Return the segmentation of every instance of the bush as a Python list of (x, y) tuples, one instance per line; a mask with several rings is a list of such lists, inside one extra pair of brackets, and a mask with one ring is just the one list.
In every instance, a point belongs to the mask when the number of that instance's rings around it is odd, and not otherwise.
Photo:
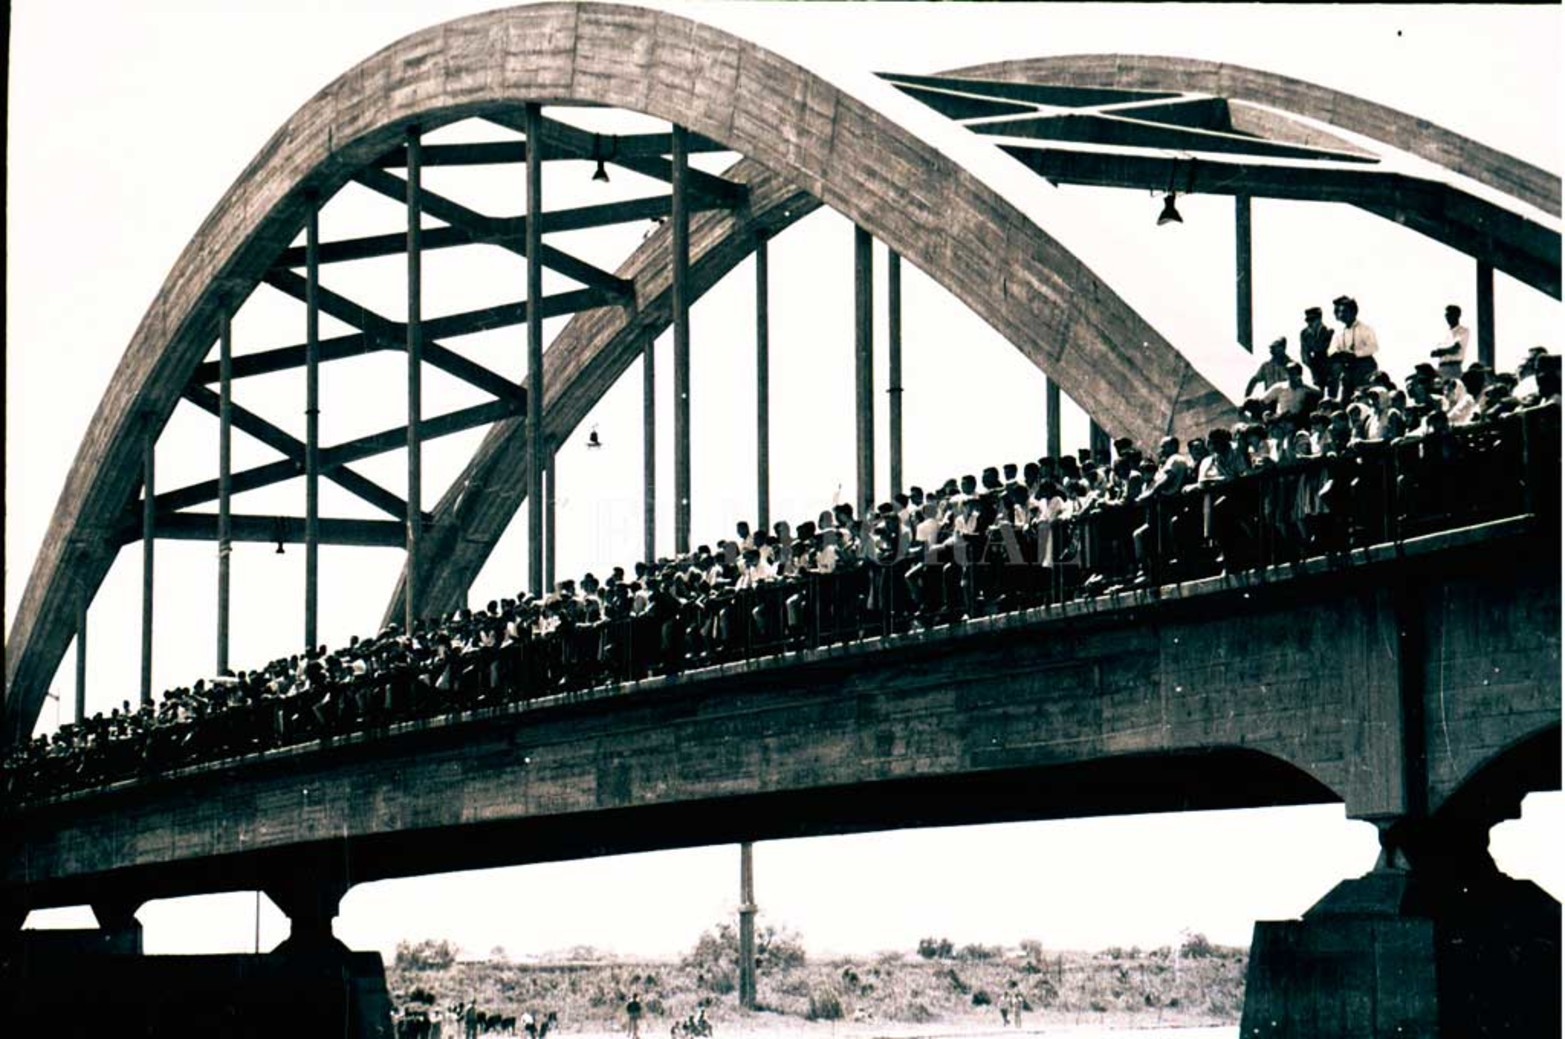
[(947, 938), (925, 938), (920, 940), (917, 949), (918, 955), (925, 959), (951, 959), (954, 954), (953, 943)]
[(992, 998), (986, 989), (978, 989), (972, 993), (971, 1001), (973, 1006), (979, 1007), (992, 1005)]
[(947, 979), (952, 989), (958, 993), (964, 995), (969, 992), (969, 987), (957, 973), (953, 968), (945, 970), (941, 975)]
[[(693, 949), (682, 961), (682, 965), (710, 974), (737, 968), (739, 957), (739, 941), (737, 927), (725, 922), (702, 934)], [(757, 974), (764, 974), (796, 968), (805, 965), (806, 955), (802, 940), (797, 933), (768, 925), (757, 929), (755, 939)]]
[(999, 947), (970, 943), (962, 948), (957, 954), (958, 959), (968, 962), (982, 962), (998, 959), (1002, 956), (1003, 950)]
[(1181, 954), (1186, 957), (1195, 958), (1203, 958), (1212, 956), (1215, 950), (1213, 945), (1203, 933), (1193, 933), (1186, 938), (1181, 947)]
[(396, 948), (394, 963), (395, 969), (413, 971), (435, 971), (449, 969), (454, 965), (458, 950), (454, 944), (445, 940), (437, 942), (431, 939), (426, 939), (415, 944), (405, 941), (399, 942)]
[(834, 1021), (842, 1019), (844, 1015), (841, 1002), (836, 993), (828, 989), (817, 989), (810, 994), (806, 1018), (811, 1021), (824, 1020)]

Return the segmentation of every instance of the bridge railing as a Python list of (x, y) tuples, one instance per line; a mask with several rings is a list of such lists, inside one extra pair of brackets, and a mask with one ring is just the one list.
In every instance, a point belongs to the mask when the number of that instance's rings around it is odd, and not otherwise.
[(1560, 410), (1557, 405), (1519, 411), (1480, 426), (1390, 443), (1360, 443), (1340, 454), (1271, 465), (1231, 480), (1193, 485), (1173, 494), (1091, 508), (1079, 515), (1026, 527), (995, 523), (985, 532), (926, 546), (869, 538), (869, 558), (844, 554), (831, 572), (806, 572), (744, 588), (718, 587), (693, 600), (660, 599), (648, 613), (564, 628), (501, 645), (414, 652), (394, 666), (276, 696), (232, 697), (226, 708), (157, 724), (145, 732), (112, 731), (84, 750), (38, 753), (0, 768), (0, 794), (10, 801), (160, 774), (179, 767), (358, 733), (376, 734), (403, 723), (516, 704), (561, 692), (900, 633), (975, 616), (1046, 606), (1119, 588), (1165, 585), (1299, 561), (1529, 513), (1557, 528), (1560, 490)]

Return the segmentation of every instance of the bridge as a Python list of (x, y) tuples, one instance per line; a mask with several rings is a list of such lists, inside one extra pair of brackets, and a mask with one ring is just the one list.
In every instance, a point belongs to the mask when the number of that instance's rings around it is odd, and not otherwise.
[[(317, 644), (315, 553), (321, 544), (404, 545), (408, 562), (385, 617), (407, 628), (454, 610), (523, 500), (529, 509), (531, 592), (553, 585), (551, 453), (635, 360), (642, 359), (653, 440), (651, 340), (674, 329), (676, 552), (689, 553), (689, 304), (751, 254), (764, 285), (766, 241), (821, 204), (856, 222), (857, 516), (875, 507), (869, 244), (879, 238), (970, 306), (1051, 377), (1049, 456), (1059, 456), (1058, 391), (1084, 406), (1102, 438), (1197, 434), (1234, 416), (1234, 406), (1185, 357), (981, 172), (997, 147), (1053, 181), (1233, 193), (1242, 228), (1251, 196), (1350, 202), (1473, 255), (1481, 287), (1496, 269), (1559, 296), (1558, 179), (1401, 113), (1261, 72), (1162, 59), (1054, 59), (931, 76), (885, 73), (885, 83), (956, 122), (938, 148), (870, 104), (751, 44), (676, 16), (608, 5), (540, 6), (466, 18), (399, 41), (326, 88), (276, 134), (194, 238), (137, 333), (74, 468), (7, 643), (6, 739), (23, 742), (68, 644), (84, 652), (86, 606), (121, 545), (139, 540), (144, 554), (143, 703), (150, 703), (152, 546), (161, 537), (220, 543), (218, 669), (228, 669), (226, 549), (234, 540), (302, 541), (309, 561), (303, 643)], [(1062, 589), (1000, 609), (976, 576), (958, 587), (992, 615), (914, 631), (888, 606), (882, 630), (729, 653), (720, 664), (519, 696), (502, 680), (497, 701), (217, 758), (8, 805), (0, 900), (13, 930), (33, 907), (90, 903), (108, 933), (130, 933), (144, 900), (216, 890), (265, 889), (294, 922), (290, 951), (330, 948), (330, 922), (348, 885), (394, 876), (691, 844), (958, 822), (1339, 801), (1382, 831), (1382, 862), (1330, 894), (1300, 924), (1258, 925), (1245, 1029), (1279, 1021), (1279, 1034), (1433, 1034), (1469, 1023), (1547, 1020), (1550, 969), (1558, 980), (1558, 906), (1535, 888), (1500, 877), (1486, 853), (1488, 827), (1515, 814), (1526, 791), (1559, 787), (1559, 596), (1556, 422), (1549, 437), (1524, 422), (1504, 445), (1524, 494), (1417, 528), (1413, 498), (1381, 501), (1396, 523), (1345, 522), (1309, 552), (1259, 554), (1236, 574), (1191, 562), (1102, 596)], [(408, 425), (330, 447), (319, 444), (314, 397), (303, 441), (232, 402), (235, 380), (303, 366), (313, 389), (321, 363), (392, 349), (409, 358)], [(426, 320), (419, 309), (424, 251), (498, 245), (527, 259), (527, 298)], [(159, 490), (151, 449), (180, 400), (220, 416), (223, 451), (216, 480)], [(668, 195), (585, 210), (542, 210), (546, 161), (607, 163), (666, 180)], [(422, 186), (423, 168), (525, 165), (529, 207), (521, 218), (489, 217)], [(408, 316), (396, 322), (320, 285), (321, 265), (397, 254), (408, 258)], [(306, 343), (234, 356), (233, 314), (261, 283), (297, 298), (307, 311)], [(349, 182), (406, 205), (407, 231), (320, 242), (317, 212)], [(612, 273), (542, 243), (545, 233), (663, 217), (663, 223)], [(525, 323), (532, 376), (513, 384), (436, 341)], [(488, 424), (485, 441), (432, 511), (421, 508), (422, 441)], [(427, 362), (486, 392), (492, 401), (434, 419), (422, 416), (417, 376)], [(230, 497), (303, 474), (311, 501), (303, 518), (234, 515)], [(568, 105), (624, 107), (670, 123), (668, 132), (607, 137), (571, 126)], [(353, 470), (354, 462), (404, 446), (409, 462), (405, 500)], [(324, 519), (315, 489), (323, 476), (382, 511), (385, 520)], [(226, 445), (236, 427), (274, 447), (283, 460), (234, 473)], [(490, 142), (424, 145), (422, 134), (473, 117), (507, 132)], [(1453, 943), (1523, 960), (1508, 974), (1450, 952)], [(1354, 947), (1380, 958), (1380, 982), (1352, 982)], [(653, 564), (656, 475), (648, 451), (646, 563)], [(702, 151), (742, 156), (719, 176), (690, 166)], [(891, 488), (902, 489), (899, 419), (893, 394)], [(1247, 264), (1240, 263), (1239, 339), (1248, 345)], [(1479, 314), (1479, 355), (1493, 361), (1492, 311)], [(1398, 150), (1449, 165), (1438, 174), (1398, 164)], [(544, 353), (541, 321), (574, 314)], [(544, 296), (545, 267), (581, 287)], [(765, 447), (759, 460), (760, 520), (768, 526)], [(322, 339), (321, 313), (354, 330)]]

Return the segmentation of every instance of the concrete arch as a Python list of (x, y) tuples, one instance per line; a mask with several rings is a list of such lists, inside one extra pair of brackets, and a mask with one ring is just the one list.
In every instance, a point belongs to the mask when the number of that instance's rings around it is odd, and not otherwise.
[[(1542, 169), (1413, 116), (1323, 86), (1251, 68), (1183, 58), (1134, 55), (1074, 55), (1010, 61), (945, 71), (943, 76), (1179, 91), (1199, 90), (1281, 108), (1358, 133), (1425, 158), (1556, 215), (1560, 212), (1560, 179)], [(571, 433), (601, 393), (632, 363), (645, 337), (657, 337), (669, 325), (667, 260), (669, 233), (665, 227), (632, 255), (616, 274), (637, 284), (638, 312), (632, 319), (600, 310), (575, 316), (546, 354), (545, 430), (557, 442)], [(523, 422), (509, 418), (496, 424), (435, 512), (440, 550), (429, 554), (432, 564), (419, 582), (429, 612), (451, 611), (463, 605), (465, 594), (525, 497), (528, 464)], [(776, 233), (820, 204), (801, 192), (763, 217), (753, 204), (753, 213), (732, 221), (711, 213), (692, 229), (693, 270), (698, 295), (745, 257), (756, 234)], [(1174, 422), (1182, 436), (1205, 429), (1218, 401), (1208, 395), (1179, 403), (1191, 411)], [(727, 174), (751, 184), (755, 196), (766, 197), (767, 173), (751, 162), (740, 162)], [(395, 620), (406, 590), (405, 571), (385, 608), (384, 619)], [(591, 372), (587, 386), (577, 385), (576, 374)]]
[(1441, 821), (1467, 821), (1487, 825), (1519, 816), (1522, 799), (1530, 792), (1560, 789), (1562, 772), (1561, 757), (1561, 726), (1555, 723), (1501, 748), (1462, 778), (1444, 799), (1430, 806), (1435, 819)]
[[(31, 730), (51, 676), (71, 637), (75, 602), (96, 590), (113, 560), (111, 529), (138, 487), (140, 442), (167, 422), (191, 370), (211, 346), (223, 301), (244, 298), (302, 225), (312, 196), (328, 197), (358, 168), (390, 149), (411, 121), (428, 128), (533, 101), (608, 104), (671, 121), (732, 147), (852, 219), (937, 279), (1055, 377), (1064, 390), (1110, 427), (1147, 440), (1169, 429), (1176, 415), (1222, 415), (1229, 403), (1165, 340), (1081, 263), (999, 194), (872, 107), (758, 46), (675, 14), (606, 4), (547, 4), (480, 14), (432, 27), (390, 45), (334, 81), (297, 111), (253, 159), (188, 244), (133, 337), (77, 454), (7, 642), (4, 739), (15, 742)], [(1117, 344), (1148, 344), (1131, 352)]]

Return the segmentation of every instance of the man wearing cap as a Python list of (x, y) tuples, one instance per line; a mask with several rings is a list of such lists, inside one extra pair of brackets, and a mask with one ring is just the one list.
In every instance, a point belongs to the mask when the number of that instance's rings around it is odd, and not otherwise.
[(1455, 379), (1460, 376), (1466, 358), (1470, 336), (1469, 329), (1460, 323), (1461, 308), (1453, 303), (1445, 308), (1444, 315), (1448, 327), (1430, 353), (1438, 367), (1439, 374), (1442, 378)]
[(1248, 398), (1264, 392), (1274, 385), (1287, 382), (1287, 371), (1286, 340), (1281, 336), (1269, 343), (1269, 358), (1262, 363), (1246, 385), (1245, 396)]
[(1378, 341), (1372, 328), (1358, 319), (1358, 305), (1353, 298), (1343, 295), (1334, 300), (1334, 314), (1342, 324), (1333, 335), (1328, 352), (1338, 383), (1338, 399), (1349, 400), (1356, 389), (1368, 383), (1378, 367), (1374, 356), (1378, 350)]
[(1304, 313), (1306, 324), (1299, 334), (1300, 354), (1302, 362), (1309, 370), (1312, 381), (1316, 387), (1328, 393), (1333, 391), (1334, 387), (1329, 386), (1330, 365), (1327, 356), (1334, 332), (1332, 328), (1323, 324), (1321, 307), (1308, 307)]

